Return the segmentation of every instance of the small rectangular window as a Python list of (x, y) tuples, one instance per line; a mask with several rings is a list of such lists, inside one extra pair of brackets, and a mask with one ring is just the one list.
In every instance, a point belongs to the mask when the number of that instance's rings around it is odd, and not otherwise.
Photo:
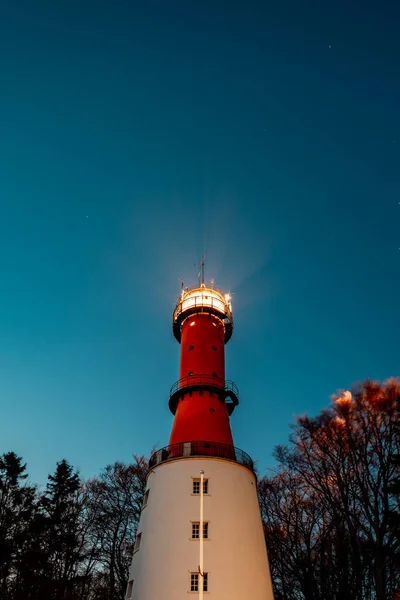
[(132, 600), (132, 593), (133, 589), (134, 579), (133, 579), (128, 582), (127, 594), (126, 595), (126, 600)]
[(201, 585), (201, 581), (203, 578), (203, 591), (206, 592), (208, 591), (208, 573), (204, 573), (202, 578), (201, 575), (197, 572), (195, 573), (191, 573), (190, 591), (193, 592), (198, 592), (199, 590), (199, 585)]
[(190, 591), (193, 592), (198, 592), (199, 590), (198, 583), (199, 585), (199, 574), (197, 573), (191, 573), (191, 584)]
[[(200, 523), (198, 522), (193, 522), (192, 525), (192, 539), (199, 539), (200, 537)], [(208, 522), (203, 522), (203, 539), (208, 539)]]
[(141, 543), (142, 533), (139, 533), (136, 538), (134, 549), (134, 553), (135, 552), (138, 550), (139, 550)]
[(204, 573), (203, 584), (203, 590), (204, 592), (208, 592), (208, 573)]
[(145, 495), (144, 493), (143, 505), (142, 509), (143, 508), (147, 505), (149, 496), (149, 491), (151, 490), (146, 490)]
[[(193, 494), (200, 494), (200, 479), (193, 479)], [(208, 494), (208, 479), (203, 479), (203, 494)]]

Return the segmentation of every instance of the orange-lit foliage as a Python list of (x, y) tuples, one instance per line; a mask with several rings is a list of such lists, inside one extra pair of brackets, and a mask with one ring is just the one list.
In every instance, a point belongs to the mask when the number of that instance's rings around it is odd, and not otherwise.
[[(333, 397), (331, 407), (313, 418), (303, 416), (298, 418), (288, 446), (275, 449), (280, 464), (279, 473), (272, 478), (259, 481), (260, 499), (264, 519), (269, 525), (266, 534), (267, 540), (273, 545), (275, 554), (270, 552), (271, 568), (274, 576), (276, 599), (386, 600), (400, 585), (400, 574), (396, 566), (395, 554), (398, 550), (396, 538), (389, 516), (393, 510), (399, 510), (397, 501), (389, 491), (395, 476), (393, 457), (400, 452), (399, 415), (396, 409), (396, 399), (400, 394), (400, 382), (395, 378), (382, 383), (367, 381), (354, 387), (351, 391), (340, 391)], [(285, 537), (276, 535), (280, 526), (288, 532)], [(286, 568), (282, 571), (277, 558), (283, 560)]]

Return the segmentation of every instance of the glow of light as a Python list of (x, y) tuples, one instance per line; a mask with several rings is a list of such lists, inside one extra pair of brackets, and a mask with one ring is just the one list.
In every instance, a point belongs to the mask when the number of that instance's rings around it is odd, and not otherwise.
[(190, 326), (194, 326), (195, 325), (195, 321), (192, 321), (190, 324)]
[(181, 311), (183, 312), (188, 309), (195, 307), (212, 307), (218, 310), (223, 313), (225, 312), (225, 308), (226, 306), (224, 302), (223, 296), (214, 290), (207, 289), (201, 290), (197, 289), (190, 292), (186, 293), (181, 303)]

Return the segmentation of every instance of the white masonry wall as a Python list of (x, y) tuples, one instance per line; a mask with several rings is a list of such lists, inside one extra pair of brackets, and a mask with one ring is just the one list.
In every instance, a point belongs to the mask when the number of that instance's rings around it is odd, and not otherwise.
[(190, 592), (190, 572), (198, 572), (199, 558), (199, 540), (191, 540), (192, 529), (191, 522), (200, 520), (200, 496), (192, 494), (192, 479), (200, 477), (200, 470), (204, 469), (204, 478), (208, 479), (208, 495), (204, 495), (204, 520), (209, 522), (208, 540), (204, 540), (204, 571), (208, 573), (208, 593), (204, 592), (204, 600), (273, 600), (272, 588), (256, 489), (256, 481), (253, 473), (240, 464), (212, 457), (196, 458), (182, 458), (156, 466), (149, 476), (147, 486), (149, 490), (148, 502), (142, 511), (138, 532), (141, 536), (140, 549), (134, 552), (130, 574), (133, 586), (128, 586), (127, 598), (134, 600), (188, 600), (190, 596), (198, 598), (198, 592)]

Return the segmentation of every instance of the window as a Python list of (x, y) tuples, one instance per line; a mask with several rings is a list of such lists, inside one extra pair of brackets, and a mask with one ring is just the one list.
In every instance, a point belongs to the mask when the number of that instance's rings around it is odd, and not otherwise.
[(199, 573), (198, 572), (196, 573), (191, 573), (190, 590), (192, 592), (198, 592), (199, 590), (199, 580), (203, 579), (203, 591), (207, 592), (208, 590), (208, 573), (204, 573), (202, 579)]
[(189, 376), (193, 376), (193, 372), (189, 372), (188, 375)]
[[(200, 523), (198, 522), (193, 522), (192, 525), (192, 539), (200, 539)], [(208, 522), (203, 522), (203, 539), (208, 539)]]
[(147, 505), (148, 501), (149, 493), (150, 490), (149, 489), (147, 490), (146, 491), (144, 495), (143, 503), (143, 507), (141, 508), (143, 508)]
[(194, 349), (194, 345), (191, 345), (189, 348), (189, 350), (193, 350)]
[(136, 538), (134, 549), (134, 552), (138, 551), (140, 547), (141, 543), (142, 533), (139, 533)]
[(198, 585), (199, 575), (198, 573), (191, 573), (191, 585), (190, 590), (191, 592), (195, 592), (199, 591)]
[(217, 373), (215, 372), (213, 372), (213, 377), (217, 377)]
[[(200, 494), (200, 478), (196, 479), (193, 479), (193, 494)], [(208, 479), (203, 479), (203, 494), (208, 494)]]
[(208, 539), (208, 522), (203, 522), (203, 537), (204, 539)]
[(217, 347), (216, 346), (212, 346), (212, 349), (215, 351), (217, 351)]
[(133, 579), (129, 581), (126, 596), (126, 600), (131, 600), (132, 598), (132, 593), (133, 589), (134, 579)]

